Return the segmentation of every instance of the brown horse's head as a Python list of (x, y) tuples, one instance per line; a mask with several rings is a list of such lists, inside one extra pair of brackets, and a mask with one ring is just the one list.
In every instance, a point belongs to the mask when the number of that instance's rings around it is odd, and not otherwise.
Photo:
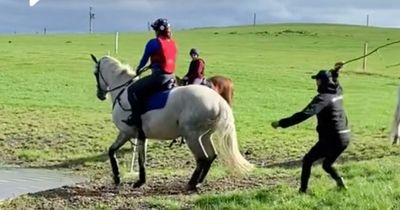
[(175, 78), (177, 86), (182, 86), (187, 85), (187, 80), (185, 80), (176, 75)]

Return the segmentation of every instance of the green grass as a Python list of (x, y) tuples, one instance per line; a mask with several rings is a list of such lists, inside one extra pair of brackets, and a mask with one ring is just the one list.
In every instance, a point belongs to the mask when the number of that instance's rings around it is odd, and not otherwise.
[[(235, 84), (234, 111), (241, 150), (249, 153), (246, 157), (262, 168), (251, 174), (256, 178), (277, 178), (277, 186), (255, 186), (245, 192), (236, 192), (173, 198), (150, 197), (141, 204), (160, 208), (180, 208), (188, 205), (197, 208), (231, 209), (256, 208), (292, 209), (303, 208), (326, 209), (399, 209), (399, 178), (390, 175), (398, 172), (395, 162), (399, 161), (400, 148), (391, 146), (387, 138), (395, 105), (400, 67), (386, 68), (387, 65), (398, 63), (399, 45), (390, 46), (369, 57), (367, 72), (362, 71), (362, 60), (345, 66), (340, 80), (345, 90), (345, 106), (353, 133), (351, 145), (339, 161), (345, 177), (349, 177), (350, 191), (343, 193), (334, 191), (329, 179), (318, 169), (312, 175), (313, 195), (297, 196), (297, 184), (287, 183), (285, 177), (290, 175), (295, 182), (300, 167), (288, 168), (286, 162), (297, 162), (316, 141), (315, 118), (289, 129), (274, 130), (269, 125), (271, 121), (284, 117), (302, 109), (316, 93), (314, 81), (309, 78), (311, 74), (322, 68), (330, 68), (337, 61), (350, 59), (361, 55), (364, 42), (368, 41), (370, 49), (400, 38), (400, 30), (394, 29), (340, 25), (308, 24), (279, 24), (253, 27), (207, 28), (173, 32), (179, 48), (177, 67), (180, 77), (185, 73), (189, 62), (188, 50), (193, 47), (199, 48), (201, 56), (206, 60), (208, 76), (221, 74), (232, 78)], [(99, 57), (109, 52), (113, 55), (113, 34), (69, 35), (20, 35), (0, 36), (0, 131), (1, 163), (37, 167), (62, 168), (89, 176), (96, 183), (109, 183), (111, 173), (106, 152), (116, 135), (116, 130), (111, 121), (111, 103), (97, 101), (95, 94), (94, 66), (88, 54), (93, 53)], [(168, 142), (150, 142), (148, 150), (149, 176), (156, 181), (158, 175), (179, 175), (187, 178), (192, 171), (193, 159), (187, 147), (167, 149)], [(145, 43), (154, 34), (150, 33), (121, 33), (119, 54), (113, 56), (136, 67)], [(41, 198), (25, 196), (4, 207), (28, 208), (40, 205), (40, 198), (52, 202), (51, 198)], [(107, 208), (118, 203), (84, 202), (63, 201), (68, 205), (84, 208)], [(119, 155), (123, 173), (127, 172), (130, 162), (128, 146)], [(215, 164), (208, 179), (215, 180), (225, 176), (225, 172)], [(142, 200), (133, 198), (119, 198), (136, 204)]]
[(324, 174), (320, 168), (314, 170), (315, 177), (311, 178), (311, 192), (304, 194), (299, 194), (296, 188), (290, 187), (286, 184), (282, 184), (272, 188), (266, 189), (253, 190), (245, 192), (234, 192), (223, 195), (218, 194), (203, 196), (194, 201), (195, 209), (398, 209), (400, 206), (400, 180), (398, 174), (400, 172), (399, 168), (398, 157), (394, 157), (347, 164), (339, 168), (346, 173), (349, 189), (345, 191), (341, 191), (335, 188), (333, 181)]

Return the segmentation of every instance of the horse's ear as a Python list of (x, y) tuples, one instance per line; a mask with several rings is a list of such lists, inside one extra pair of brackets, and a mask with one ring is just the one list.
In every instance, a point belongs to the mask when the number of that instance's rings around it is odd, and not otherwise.
[(98, 61), (96, 57), (92, 54), (90, 54), (92, 59), (95, 63), (98, 63)]

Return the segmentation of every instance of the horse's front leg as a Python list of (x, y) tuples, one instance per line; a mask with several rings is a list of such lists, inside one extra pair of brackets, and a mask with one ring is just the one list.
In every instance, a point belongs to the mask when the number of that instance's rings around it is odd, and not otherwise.
[(399, 136), (396, 134), (393, 139), (392, 145), (393, 144), (394, 145), (398, 144), (398, 142)]
[(137, 143), (138, 156), (139, 174), (139, 180), (138, 180), (135, 182), (133, 187), (136, 188), (141, 187), (146, 181), (146, 172), (145, 168), (146, 158), (146, 139), (145, 137), (143, 138), (138, 138)]
[(114, 182), (116, 185), (120, 184), (120, 175), (119, 171), (118, 162), (115, 154), (118, 149), (127, 142), (130, 138), (131, 137), (127, 135), (121, 132), (120, 132), (117, 138), (114, 142), (110, 147), (108, 152), (112, 169)]
[(394, 145), (399, 143), (399, 139), (400, 127), (400, 121), (397, 121), (396, 124), (396, 129), (398, 129), (394, 131), (396, 131), (393, 137), (393, 141), (392, 144)]

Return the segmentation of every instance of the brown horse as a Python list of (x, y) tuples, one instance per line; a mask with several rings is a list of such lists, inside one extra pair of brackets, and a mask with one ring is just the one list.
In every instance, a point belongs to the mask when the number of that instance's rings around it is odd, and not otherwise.
[[(218, 75), (209, 78), (206, 80), (209, 85), (214, 90), (226, 100), (228, 104), (232, 107), (234, 91), (234, 86), (233, 81), (229, 78), (222, 76)], [(177, 76), (176, 75), (177, 85), (182, 86), (186, 85), (184, 80), (183, 80)]]

